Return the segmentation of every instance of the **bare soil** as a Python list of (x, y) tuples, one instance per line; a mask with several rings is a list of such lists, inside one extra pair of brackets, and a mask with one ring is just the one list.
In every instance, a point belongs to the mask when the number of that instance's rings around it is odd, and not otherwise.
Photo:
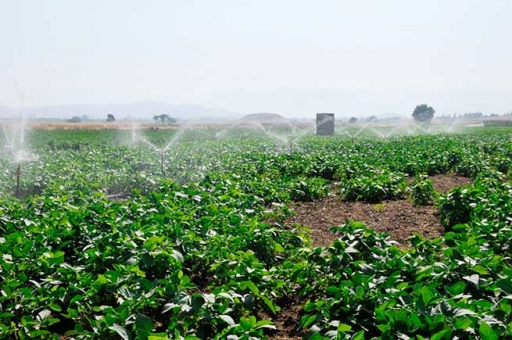
[[(430, 239), (441, 236), (443, 231), (437, 215), (436, 209), (431, 205), (423, 206), (416, 206), (407, 200), (387, 201), (377, 204), (371, 204), (360, 201), (355, 202), (341, 200), (333, 193), (323, 200), (311, 202), (296, 203), (291, 207), (295, 214), (286, 223), (290, 226), (295, 223), (308, 227), (311, 231), (313, 246), (327, 246), (336, 239), (336, 235), (330, 232), (330, 227), (343, 224), (348, 220), (362, 221), (368, 227), (377, 231), (388, 233), (392, 239), (405, 246), (407, 245), (407, 239), (416, 232)], [(453, 188), (471, 183), (471, 179), (453, 174), (444, 174), (428, 177), (433, 181), (434, 189), (440, 193), (446, 193)]]
[[(287, 227), (297, 223), (309, 228), (313, 246), (328, 246), (338, 237), (330, 231), (330, 227), (344, 224), (346, 220), (362, 221), (368, 227), (377, 231), (388, 233), (390, 237), (404, 247), (408, 246), (407, 240), (415, 233), (419, 233), (424, 237), (430, 239), (442, 236), (443, 230), (438, 218), (436, 209), (432, 206), (416, 206), (407, 200), (391, 201), (385, 201), (380, 204), (371, 204), (364, 202), (350, 202), (341, 200), (333, 193), (326, 198), (318, 201), (292, 204), (291, 208), (294, 213), (286, 222)], [(303, 302), (291, 300), (281, 305), (281, 311), (274, 321), (277, 331), (268, 339), (281, 340), (300, 340), (304, 334), (296, 329), (301, 319)], [(455, 187), (471, 184), (471, 179), (453, 174), (444, 174), (429, 177), (433, 184), (436, 191), (443, 194)]]

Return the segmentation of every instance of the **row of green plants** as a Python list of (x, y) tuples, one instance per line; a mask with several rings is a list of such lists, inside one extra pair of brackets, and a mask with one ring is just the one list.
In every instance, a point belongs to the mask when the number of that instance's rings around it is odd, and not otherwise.
[[(21, 161), (20, 192), (23, 197), (39, 194), (46, 188), (58, 185), (71, 189), (78, 189), (84, 192), (102, 190), (108, 195), (127, 196), (135, 188), (147, 193), (155, 187), (156, 181), (162, 177), (170, 178), (180, 183), (197, 182), (212, 173), (231, 173), (243, 170), (248, 176), (274, 176), (278, 174), (283, 178), (298, 177), (343, 181), (343, 190), (348, 199), (375, 200), (399, 198), (404, 195), (404, 179), (452, 172), (472, 178), (489, 169), (495, 169), (505, 174), (509, 171), (511, 164), (511, 149), (506, 130), (501, 129), (493, 134), (488, 129), (462, 135), (429, 135), (391, 138), (386, 140), (361, 138), (354, 142), (350, 139), (338, 137), (320, 139), (308, 136), (301, 138), (292, 152), (271, 138), (251, 138), (211, 140), (192, 140), (183, 133), (166, 151), (163, 159), (164, 176), (162, 176), (161, 157), (157, 149), (145, 143), (133, 143), (129, 131), (81, 131), (74, 133), (67, 131), (34, 131), (29, 134), (31, 144), (26, 147), (33, 156), (30, 161)], [(16, 160), (7, 148), (1, 148), (0, 169), (0, 192), (4, 195), (13, 195), (15, 184)], [(173, 140), (175, 131), (158, 131), (147, 131), (145, 138), (157, 147), (164, 147), (168, 141)], [(81, 146), (77, 149), (64, 147), (76, 143)], [(371, 182), (378, 182), (383, 189), (372, 187)]]
[[(382, 338), (450, 339), (455, 338), (491, 339), (512, 338), (511, 236), (508, 198), (512, 189), (507, 177), (512, 147), (505, 130), (493, 133), (478, 131), (465, 135), (410, 136), (385, 140), (305, 137), (290, 153), (267, 139), (181, 141), (168, 151), (165, 178), (159, 174), (158, 157), (147, 145), (108, 145), (99, 134), (76, 150), (58, 147), (72, 141), (68, 136), (60, 141), (60, 132), (48, 132), (55, 144), (34, 143), (31, 150), (40, 158), (22, 166), (23, 199), (12, 198), (12, 160), (2, 157), (0, 213), (0, 336), (11, 339), (47, 338), (56, 340), (62, 335), (80, 339), (273, 339), (280, 313), (298, 302), (302, 306), (295, 332), (306, 339), (359, 339)], [(446, 236), (429, 241), (416, 234), (406, 248), (352, 220), (331, 230), (340, 237), (326, 248), (312, 245), (306, 227), (284, 223), (290, 213), (289, 202), (323, 199), (335, 183), (339, 199), (378, 202), (382, 200), (410, 198), (417, 204), (436, 204)], [(473, 185), (456, 188), (444, 195), (436, 193), (428, 176), (451, 172), (474, 178)]]

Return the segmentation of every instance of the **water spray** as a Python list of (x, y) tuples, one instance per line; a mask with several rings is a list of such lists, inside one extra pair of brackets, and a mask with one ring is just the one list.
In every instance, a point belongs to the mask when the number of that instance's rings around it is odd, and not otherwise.
[(16, 177), (16, 184), (15, 193), (15, 197), (19, 199), (20, 197), (20, 184), (21, 168), (21, 164), (19, 161), (17, 164), (17, 168), (15, 173)]
[(165, 168), (164, 170), (165, 162), (165, 149), (159, 149), (158, 152), (160, 155), (160, 163), (161, 173), (164, 178), (165, 176)]

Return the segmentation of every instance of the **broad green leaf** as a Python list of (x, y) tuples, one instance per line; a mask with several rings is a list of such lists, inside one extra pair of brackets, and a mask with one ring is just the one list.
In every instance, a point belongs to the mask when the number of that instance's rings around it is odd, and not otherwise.
[(431, 340), (449, 340), (451, 337), (451, 329), (444, 329), (432, 335)]
[(352, 327), (349, 325), (344, 323), (340, 323), (337, 329), (339, 333), (340, 332), (345, 333), (347, 332), (351, 332), (352, 331)]
[(240, 285), (241, 288), (244, 289), (249, 288), (250, 291), (256, 296), (258, 295), (259, 291), (255, 284), (251, 281), (242, 281)]
[(150, 340), (169, 340), (169, 339), (166, 333), (152, 333), (150, 334), (149, 334), (147, 339)]
[(254, 325), (254, 324), (249, 316), (249, 318), (241, 317), (240, 320), (240, 324), (242, 328), (244, 331), (248, 331), (251, 330)]
[(303, 328), (307, 328), (308, 327), (315, 322), (317, 317), (316, 314), (312, 314), (314, 315), (304, 315), (301, 319), (301, 324)]
[(425, 286), (420, 289), (421, 298), (425, 306), (427, 306), (429, 303), (435, 296), (434, 292), (429, 288), (429, 287)]
[(149, 250), (151, 250), (155, 249), (157, 245), (162, 243), (165, 238), (164, 236), (152, 236), (144, 243), (143, 247)]
[(173, 303), (166, 303), (163, 307), (162, 313), (165, 313), (174, 308), (178, 306), (177, 305)]
[(282, 245), (277, 242), (274, 242), (274, 247), (276, 251), (276, 252), (281, 253), (283, 253), (285, 250)]
[(272, 321), (268, 320), (261, 320), (257, 322), (254, 327), (256, 329), (266, 328), (269, 329), (276, 329), (276, 328)]
[(75, 295), (70, 301), (70, 304), (75, 303), (75, 302), (83, 300), (84, 297), (82, 295), (78, 294), (79, 295)]
[(316, 332), (310, 336), (309, 339), (310, 340), (325, 340), (325, 338), (318, 332)]
[(473, 315), (476, 315), (477, 313), (471, 310), (462, 308), (459, 308), (455, 310), (455, 316)]
[(139, 282), (141, 286), (144, 290), (145, 291), (150, 291), (153, 287), (153, 283), (150, 281), (146, 279), (140, 279)]
[(484, 340), (496, 340), (499, 338), (498, 335), (486, 322), (482, 321), (480, 323), (479, 329), (479, 333), (480, 337)]
[(489, 274), (489, 273), (488, 269), (480, 265), (477, 265), (472, 268), (473, 271), (481, 275), (485, 275)]
[(309, 299), (304, 306), (304, 311), (307, 312), (311, 312), (315, 310), (316, 309), (316, 305), (312, 302)]
[(184, 258), (182, 254), (179, 252), (175, 250), (172, 250), (173, 256), (174, 258), (183, 263), (184, 262)]
[(49, 305), (50, 309), (51, 309), (58, 312), (61, 312), (62, 310), (61, 306), (55, 303), (52, 303)]
[(198, 309), (201, 308), (205, 302), (205, 300), (203, 296), (201, 295), (196, 295), (198, 296), (193, 296), (192, 299), (191, 306), (194, 311), (200, 310)]
[(352, 335), (351, 339), (354, 340), (364, 340), (365, 338), (365, 331), (363, 330), (361, 330)]
[(499, 287), (504, 293), (508, 294), (512, 294), (512, 280), (508, 279), (501, 279), (496, 282), (497, 287)]
[(463, 293), (465, 289), (467, 284), (463, 281), (459, 281), (454, 284), (450, 286), (445, 287), (446, 290), (453, 296), (455, 296)]
[(176, 197), (183, 198), (188, 198), (188, 195), (184, 193), (180, 192), (176, 192), (175, 195)]
[(469, 276), (465, 276), (462, 278), (466, 280), (471, 283), (477, 286), (479, 286), (479, 284), (480, 278), (478, 274), (474, 274)]
[(408, 326), (410, 326), (411, 322), (411, 320), (408, 316), (408, 314), (406, 311), (402, 310), (393, 310), (395, 311), (391, 311), (394, 319), (397, 321), (401, 321), (402, 322)]
[(410, 316), (412, 323), (415, 327), (422, 328), (423, 328), (424, 324), (423, 323), (417, 314), (413, 313), (411, 313)]
[(123, 327), (117, 324), (115, 324), (109, 327), (108, 328), (114, 331), (124, 340), (130, 340), (130, 337), (128, 331)]
[(30, 332), (30, 338), (46, 338), (43, 336), (51, 334), (49, 331), (45, 330), (37, 330), (39, 331), (34, 331)]
[(356, 296), (361, 299), (364, 298), (364, 297), (366, 293), (363, 287), (362, 286), (358, 286), (356, 289)]
[(472, 319), (468, 318), (459, 318), (461, 319), (457, 319), (454, 326), (455, 326), (455, 329), (460, 329), (465, 330), (468, 328), (473, 326), (474, 322)]
[(226, 322), (230, 327), (234, 327), (235, 326), (235, 322), (232, 318), (231, 316), (227, 315), (219, 315), (219, 318)]
[(326, 292), (329, 294), (335, 295), (341, 290), (338, 287), (334, 286), (330, 286), (326, 288)]
[[(47, 318), (51, 316), (51, 314), (52, 314), (50, 310), (46, 309), (43, 310), (38, 313), (39, 318), (42, 320)], [(0, 316), (4, 316), (5, 315), (0, 315)], [(6, 313), (1, 313), (4, 314)]]
[(135, 297), (135, 291), (134, 291), (128, 287), (124, 286), (120, 288), (119, 289), (119, 294), (120, 294), (126, 299), (131, 299)]
[(137, 333), (137, 337), (140, 338), (144, 339), (150, 334), (153, 329), (154, 325), (152, 320), (147, 316), (143, 314), (137, 314), (135, 322)]
[(337, 335), (338, 337), (338, 332), (335, 330), (331, 330), (325, 333), (325, 337), (329, 339), (336, 339)]
[(277, 314), (276, 313), (279, 309), (279, 307), (274, 304), (271, 300), (266, 297), (262, 295), (260, 297), (273, 314)]

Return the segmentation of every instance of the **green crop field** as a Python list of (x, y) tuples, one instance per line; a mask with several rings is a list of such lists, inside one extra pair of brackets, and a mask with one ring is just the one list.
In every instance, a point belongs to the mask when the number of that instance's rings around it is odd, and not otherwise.
[[(317, 137), (304, 130), (270, 132), (251, 127), (226, 130), (207, 128), (168, 130), (18, 130), (6, 126), (0, 146), (0, 339), (13, 339), (291, 339), (512, 339), (512, 186), (509, 179), (512, 163), (511, 127), (468, 128), (464, 133), (441, 133), (422, 129), (410, 134), (387, 133), (385, 129), (346, 131), (331, 137)], [(296, 202), (317, 202), (334, 195), (335, 199), (379, 204), (387, 200), (399, 200), (433, 206), (444, 231), (442, 238), (423, 238), (420, 231), (405, 244), (397, 244), (393, 239), (353, 220), (331, 227), (334, 241), (325, 248), (313, 245), (308, 226), (287, 223)], [(469, 178), (471, 184), (453, 188), (447, 193), (435, 192), (430, 177), (451, 172)]]

